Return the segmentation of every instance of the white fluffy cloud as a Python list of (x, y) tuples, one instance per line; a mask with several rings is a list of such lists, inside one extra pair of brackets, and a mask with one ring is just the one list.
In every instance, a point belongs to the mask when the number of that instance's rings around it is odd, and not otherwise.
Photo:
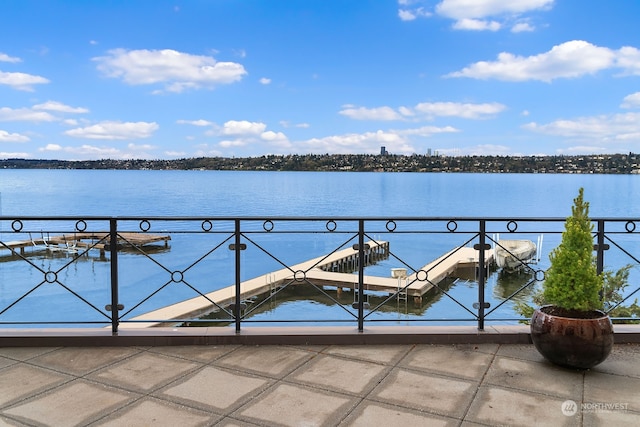
[(392, 108), (387, 106), (374, 108), (356, 107), (348, 105), (338, 113), (355, 120), (372, 120), (385, 121), (400, 120), (404, 117)]
[(107, 140), (122, 140), (148, 138), (159, 128), (158, 124), (154, 122), (126, 122), (106, 121), (97, 124), (81, 128), (72, 129), (64, 132), (66, 135), (79, 138)]
[(120, 148), (109, 146), (98, 146), (86, 144), (78, 146), (63, 146), (59, 144), (50, 143), (45, 146), (38, 149), (39, 152), (52, 153), (66, 153), (76, 158), (85, 159), (102, 159), (106, 158), (117, 159), (147, 159), (153, 157), (153, 150), (158, 147), (146, 144), (139, 145), (131, 143), (124, 148)]
[(398, 16), (401, 20), (406, 21), (412, 21), (420, 17), (428, 17), (432, 15), (432, 13), (427, 11), (424, 7), (408, 8), (404, 8), (405, 5), (401, 5), (402, 6), (398, 11)]
[(221, 130), (221, 135), (258, 135), (264, 132), (266, 128), (266, 124), (258, 122), (240, 121), (233, 120), (225, 122)]
[[(453, 28), (459, 30), (488, 31), (497, 31), (510, 24), (513, 32), (531, 31), (535, 28), (529, 23), (523, 23), (518, 21), (523, 14), (547, 10), (553, 6), (554, 0), (517, 0), (512, 1), (498, 0), (442, 0), (435, 7), (435, 13), (439, 16), (453, 20)], [(426, 9), (431, 5), (427, 0), (399, 0), (398, 17), (404, 21), (411, 21), (421, 17), (428, 17), (434, 15)]]
[(8, 133), (10, 132), (4, 130), (0, 130), (0, 142), (26, 142), (30, 140), (27, 136), (16, 133)]
[(175, 92), (181, 92), (188, 89), (212, 88), (219, 85), (228, 84), (238, 81), (247, 73), (241, 64), (230, 62), (219, 62), (210, 56), (194, 55), (169, 49), (159, 50), (135, 50), (115, 49), (108, 51), (107, 55), (93, 58), (99, 70), (106, 76), (121, 79), (126, 83), (133, 85), (147, 85), (160, 84), (164, 86), (164, 91)]
[(640, 142), (640, 113), (630, 113), (603, 115), (584, 117), (568, 120), (558, 120), (545, 124), (540, 124), (533, 122), (527, 124), (522, 127), (528, 130), (540, 133), (574, 139), (587, 140), (591, 140), (600, 142), (623, 141), (633, 141)]
[(495, 103), (483, 103), (479, 104), (467, 103), (443, 102), (436, 102), (434, 103), (421, 103), (415, 106), (415, 111), (429, 117), (439, 116), (448, 117), (459, 117), (469, 119), (482, 119), (491, 117), (507, 109), (503, 104)]
[(52, 122), (56, 120), (56, 117), (45, 111), (39, 111), (29, 108), (24, 108), (14, 109), (6, 107), (2, 107), (0, 110), (0, 121), (8, 122), (11, 121), (19, 121), (42, 122)]
[(453, 26), (454, 29), (464, 30), (483, 31), (487, 30), (492, 31), (496, 31), (500, 30), (502, 26), (499, 22), (495, 21), (479, 20), (478, 19), (464, 18), (465, 19), (458, 20)]
[(0, 52), (0, 62), (4, 62), (15, 63), (21, 62), (21, 59), (16, 57), (12, 57), (4, 53)]
[(443, 127), (429, 126), (422, 126), (424, 127), (399, 130), (392, 131), (396, 134), (404, 136), (413, 136), (428, 137), (432, 136), (436, 134), (449, 133), (455, 133), (460, 131), (454, 127), (448, 126)]
[(481, 144), (481, 145), (459, 148), (442, 148), (438, 149), (438, 153), (442, 155), (457, 157), (458, 156), (471, 156), (478, 155), (476, 156), (491, 155), (495, 156), (502, 155), (513, 155), (512, 147), (502, 145), (490, 144)]
[(0, 158), (27, 158), (31, 157), (31, 154), (26, 152), (16, 152), (0, 151)]
[(496, 61), (483, 61), (477, 62), (459, 71), (450, 73), (445, 77), (465, 77), (477, 79), (494, 79), (508, 81), (517, 81), (538, 80), (548, 82), (560, 78), (573, 78), (595, 73), (609, 68), (623, 68), (623, 74), (640, 75), (640, 51), (632, 47), (627, 47), (617, 50), (596, 46), (583, 40), (572, 40), (553, 47), (550, 51), (536, 55), (525, 57), (504, 52), (499, 54)]
[(476, 19), (499, 15), (513, 15), (548, 8), (553, 4), (554, 0), (519, 0), (515, 1), (493, 0), (442, 0), (436, 7), (436, 11), (439, 15), (458, 20), (468, 18), (472, 18)]
[(640, 108), (640, 92), (636, 92), (627, 96), (623, 99), (623, 103), (621, 104), (621, 108)]
[(28, 91), (33, 91), (33, 85), (40, 84), (44, 84), (49, 83), (49, 80), (43, 77), (19, 72), (4, 72), (0, 71), (0, 84), (7, 85), (17, 90)]
[(531, 32), (535, 30), (535, 28), (528, 22), (522, 21), (524, 22), (519, 22), (513, 25), (514, 26), (510, 29), (514, 33), (527, 32)]
[(187, 124), (195, 126), (202, 127), (212, 126), (215, 124), (214, 123), (203, 119), (199, 119), (197, 120), (177, 120), (178, 125), (179, 124)]
[(410, 119), (414, 121), (419, 120), (431, 120), (437, 117), (457, 117), (469, 119), (483, 119), (492, 117), (506, 109), (503, 104), (495, 103), (483, 103), (479, 104), (469, 103), (443, 102), (418, 103), (415, 107), (399, 107), (397, 111), (392, 108), (387, 106), (374, 108), (356, 107), (349, 105), (338, 113), (356, 120), (366, 120), (389, 121), (406, 120)]
[(640, 50), (634, 47), (627, 46), (622, 48), (617, 52), (616, 59), (616, 65), (623, 70), (623, 74), (628, 75), (640, 75)]
[(406, 140), (396, 133), (380, 130), (375, 132), (357, 133), (329, 136), (321, 138), (313, 138), (302, 143), (310, 152), (317, 153), (325, 153), (329, 152), (337, 154), (347, 154), (356, 152), (363, 153), (378, 153), (381, 145), (385, 145), (391, 152), (413, 152), (412, 147), (406, 147)]
[[(49, 80), (43, 77), (20, 72), (6, 72), (0, 71), (0, 84), (7, 85), (17, 90), (28, 91), (33, 91), (33, 85), (40, 84), (45, 84), (50, 82)], [(7, 54), (0, 52), (0, 62), (13, 63), (18, 63), (23, 61), (19, 58), (10, 56)]]
[(283, 120), (278, 123), (283, 127), (288, 128), (294, 127), (292, 128), (308, 128), (311, 126), (307, 123), (290, 123), (289, 121)]
[(412, 154), (418, 151), (412, 143), (412, 137), (419, 137), (420, 139), (438, 134), (459, 132), (458, 130), (450, 126), (444, 127), (426, 126), (413, 129), (393, 130), (358, 133), (352, 133), (340, 135), (334, 135), (321, 138), (314, 138), (298, 143), (308, 152), (321, 154), (329, 152), (339, 154), (362, 153), (377, 154), (380, 150), (380, 146), (385, 146), (389, 152), (397, 154)]
[(80, 107), (73, 107), (54, 101), (48, 101), (41, 104), (34, 105), (32, 108), (35, 110), (41, 110), (58, 112), (63, 113), (70, 113), (79, 114), (88, 113), (89, 111), (88, 109)]

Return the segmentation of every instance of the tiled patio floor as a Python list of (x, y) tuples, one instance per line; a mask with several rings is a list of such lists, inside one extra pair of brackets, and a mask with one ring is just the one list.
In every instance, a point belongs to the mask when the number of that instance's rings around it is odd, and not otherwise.
[(497, 426), (635, 426), (640, 425), (640, 344), (617, 344), (608, 360), (590, 371), (570, 371), (544, 362), (532, 345), (475, 344), (468, 345), (303, 346), (76, 347), (45, 348), (39, 347), (0, 348), (0, 425), (19, 426), (219, 426)]

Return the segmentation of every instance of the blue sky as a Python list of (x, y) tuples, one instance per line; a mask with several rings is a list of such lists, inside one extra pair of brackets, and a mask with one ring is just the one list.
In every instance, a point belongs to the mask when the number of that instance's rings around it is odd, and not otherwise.
[(592, 0), (235, 0), (59, 1), (3, 0), (0, 9), (0, 158), (69, 159), (167, 159), (207, 156), (242, 157), (270, 154), (379, 153), (382, 145), (393, 154), (425, 154), (429, 150), (446, 155), (565, 155), (640, 152), (640, 2)]

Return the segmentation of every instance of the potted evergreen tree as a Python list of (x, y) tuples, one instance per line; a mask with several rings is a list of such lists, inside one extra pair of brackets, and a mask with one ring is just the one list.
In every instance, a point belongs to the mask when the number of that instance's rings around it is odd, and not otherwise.
[(574, 200), (571, 216), (567, 218), (561, 242), (549, 255), (551, 265), (546, 273), (540, 300), (545, 304), (535, 310), (531, 319), (531, 338), (538, 351), (548, 360), (556, 364), (573, 368), (588, 369), (604, 361), (612, 349), (613, 343), (613, 326), (609, 316), (604, 313), (602, 299), (604, 279), (603, 275), (598, 273), (594, 262), (593, 249), (593, 225), (589, 218), (589, 203), (583, 200), (584, 189), (580, 187), (578, 196)]

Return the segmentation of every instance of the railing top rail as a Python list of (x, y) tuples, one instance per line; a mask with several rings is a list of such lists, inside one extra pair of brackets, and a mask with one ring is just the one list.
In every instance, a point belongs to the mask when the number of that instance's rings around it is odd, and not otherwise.
[[(67, 216), (43, 216), (1, 215), (0, 220), (80, 220), (117, 220), (126, 221), (143, 219), (148, 220), (164, 220), (168, 221), (177, 220), (186, 220), (251, 221), (276, 220), (293, 221), (324, 221), (328, 220), (341, 221), (386, 221), (390, 220), (399, 221), (511, 221), (536, 222), (552, 222), (565, 221), (567, 217), (512, 217), (508, 216), (500, 217), (454, 216), (359, 216), (352, 217), (348, 216), (147, 216), (143, 215), (131, 216), (83, 216), (79, 215)], [(640, 217), (591, 217), (591, 221), (619, 222), (640, 221)]]

